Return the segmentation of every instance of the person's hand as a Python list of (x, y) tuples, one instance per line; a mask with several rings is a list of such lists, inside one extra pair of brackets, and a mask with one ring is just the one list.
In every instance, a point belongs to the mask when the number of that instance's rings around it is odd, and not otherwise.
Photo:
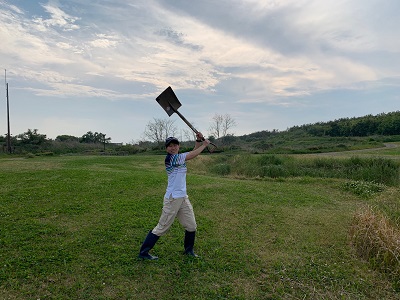
[(204, 138), (203, 134), (201, 132), (197, 132), (196, 135), (196, 139), (199, 140), (203, 140)]

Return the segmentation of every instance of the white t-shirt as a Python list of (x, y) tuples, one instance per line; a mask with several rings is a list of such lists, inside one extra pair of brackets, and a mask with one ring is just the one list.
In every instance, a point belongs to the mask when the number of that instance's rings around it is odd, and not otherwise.
[(167, 154), (165, 160), (165, 164), (166, 170), (168, 177), (168, 184), (164, 198), (179, 198), (187, 196), (186, 187), (186, 177), (187, 169), (185, 161), (187, 156), (188, 152), (178, 154)]

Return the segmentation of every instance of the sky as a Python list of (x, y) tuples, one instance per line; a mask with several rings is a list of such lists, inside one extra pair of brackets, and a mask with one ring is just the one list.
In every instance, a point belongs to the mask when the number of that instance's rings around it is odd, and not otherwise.
[(0, 135), (7, 134), (6, 82), (9, 88), (10, 126), (13, 137), (34, 128), (52, 140), (59, 135), (82, 136), (89, 131), (103, 133), (115, 143), (135, 143), (146, 139), (143, 135), (147, 125), (157, 119), (172, 119), (178, 130), (177, 137), (188, 128), (176, 114), (169, 117), (154, 99), (170, 85), (183, 105), (178, 109), (197, 129), (207, 136), (215, 115), (229, 115), (237, 124), (228, 132), (237, 136), (265, 130), (285, 130), (293, 126), (398, 111), (400, 100), (400, 0), (205, 0), (90, 0), (0, 0), (0, 67), (3, 71), (0, 89)]

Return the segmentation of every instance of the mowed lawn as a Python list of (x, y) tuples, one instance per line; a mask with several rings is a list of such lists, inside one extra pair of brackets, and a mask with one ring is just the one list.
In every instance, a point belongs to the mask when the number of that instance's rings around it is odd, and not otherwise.
[(79, 156), (21, 158), (3, 156), (0, 161), (0, 299), (400, 299), (386, 276), (372, 269), (369, 263), (358, 258), (349, 241), (349, 226), (356, 211), (371, 200), (365, 200), (342, 190), (340, 180), (303, 178), (252, 180), (236, 179), (196, 174), (189, 164), (188, 190), (196, 215), (198, 230), (195, 248), (201, 259), (191, 259), (182, 255), (184, 231), (177, 220), (167, 235), (160, 238), (152, 253), (160, 257), (159, 261), (141, 261), (136, 258), (146, 233), (156, 225), (160, 214), (167, 180), (163, 164), (164, 156), (136, 156), (123, 157)]

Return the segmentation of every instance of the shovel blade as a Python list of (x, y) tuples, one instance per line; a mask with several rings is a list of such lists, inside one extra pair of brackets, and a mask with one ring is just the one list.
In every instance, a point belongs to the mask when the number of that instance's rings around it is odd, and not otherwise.
[(171, 87), (170, 86), (162, 92), (156, 99), (156, 100), (165, 111), (170, 116), (175, 112), (177, 111), (180, 106), (181, 108), (181, 104)]

